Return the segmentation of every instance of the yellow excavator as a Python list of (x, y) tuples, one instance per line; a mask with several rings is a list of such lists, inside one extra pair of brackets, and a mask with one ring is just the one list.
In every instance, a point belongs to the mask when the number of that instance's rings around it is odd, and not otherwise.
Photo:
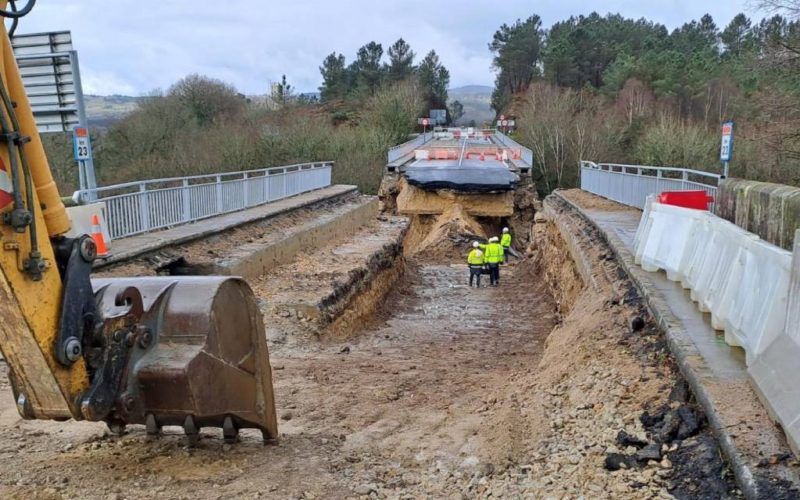
[[(201, 427), (221, 427), (225, 441), (236, 442), (240, 428), (258, 428), (266, 441), (278, 437), (270, 366), (263, 321), (252, 291), (242, 279), (227, 277), (134, 278), (90, 279), (90, 273), (98, 252), (91, 236), (65, 237), (72, 224), (54, 182), (12, 49), (5, 24), (0, 32), (0, 289), (0, 350), (10, 369), (9, 375), (20, 416), (29, 419), (105, 421), (113, 433), (121, 433), (128, 424), (145, 424), (147, 434), (159, 434), (163, 426), (182, 426), (191, 444), (197, 442)], [(19, 10), (0, 0), (0, 16), (16, 20), (30, 11), (34, 0)]]

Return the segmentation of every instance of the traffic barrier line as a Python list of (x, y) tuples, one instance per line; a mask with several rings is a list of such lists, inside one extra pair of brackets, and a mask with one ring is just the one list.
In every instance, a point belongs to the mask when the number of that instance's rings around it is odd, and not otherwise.
[[(687, 282), (691, 288), (691, 296), (698, 304), (699, 310), (710, 312), (712, 328), (723, 331), (726, 343), (743, 349), (751, 383), (774, 421), (781, 425), (790, 446), (796, 455), (800, 454), (800, 379), (796, 367), (800, 354), (800, 330), (795, 321), (786, 321), (789, 314), (799, 315), (800, 289), (800, 236), (796, 243), (795, 254), (767, 242), (726, 220), (706, 212), (654, 203), (649, 199), (645, 218), (640, 221), (637, 254), (641, 254), (641, 269), (651, 272), (664, 269), (669, 280)], [(795, 298), (790, 302), (790, 289)]]

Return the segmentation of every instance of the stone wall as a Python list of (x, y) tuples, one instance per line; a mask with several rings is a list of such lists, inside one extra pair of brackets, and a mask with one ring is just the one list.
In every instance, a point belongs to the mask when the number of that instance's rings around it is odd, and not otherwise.
[(795, 231), (800, 228), (800, 188), (777, 184), (736, 179), (726, 179), (721, 184), (717, 194), (716, 211), (718, 215), (759, 236), (763, 239), (783, 248), (792, 251)]

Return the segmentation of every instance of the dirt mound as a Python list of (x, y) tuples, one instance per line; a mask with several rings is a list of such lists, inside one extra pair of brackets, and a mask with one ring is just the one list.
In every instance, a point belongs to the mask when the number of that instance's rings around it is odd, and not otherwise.
[(460, 261), (467, 252), (472, 241), (487, 239), (487, 231), (480, 222), (468, 214), (460, 204), (454, 203), (444, 213), (438, 216), (412, 216), (411, 227), (404, 244), (404, 251), (407, 256), (424, 255), (425, 261)]

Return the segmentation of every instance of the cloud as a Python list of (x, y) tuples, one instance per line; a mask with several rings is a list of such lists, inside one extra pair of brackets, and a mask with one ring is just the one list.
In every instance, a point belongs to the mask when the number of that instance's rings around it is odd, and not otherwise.
[(646, 2), (639, 0), (609, 0), (586, 7), (585, 2), (574, 0), (531, 2), (527, 0), (508, 0), (501, 2), (480, 2), (473, 0), (457, 3), (413, 0), (383, 2), (358, 0), (277, 2), (262, 0), (231, 0), (224, 2), (173, 0), (146, 2), (127, 0), (51, 0), (37, 3), (32, 13), (21, 21), (19, 33), (71, 29), (75, 46), (79, 53), (86, 92), (141, 94), (156, 88), (166, 88), (186, 74), (199, 73), (226, 80), (247, 94), (265, 93), (270, 81), (278, 81), (283, 73), (300, 91), (314, 91), (320, 85), (319, 64), (329, 52), (341, 52), (351, 61), (360, 46), (374, 39), (386, 47), (403, 36), (420, 57), (434, 48), (451, 74), (451, 85), (492, 84), (491, 55), (486, 47), (497, 27), (537, 12), (547, 26), (561, 19), (595, 10), (601, 13), (619, 12), (628, 17), (645, 17), (673, 28), (709, 12), (722, 27), (739, 11), (746, 11), (746, 0), (715, 2), (684, 0)]

